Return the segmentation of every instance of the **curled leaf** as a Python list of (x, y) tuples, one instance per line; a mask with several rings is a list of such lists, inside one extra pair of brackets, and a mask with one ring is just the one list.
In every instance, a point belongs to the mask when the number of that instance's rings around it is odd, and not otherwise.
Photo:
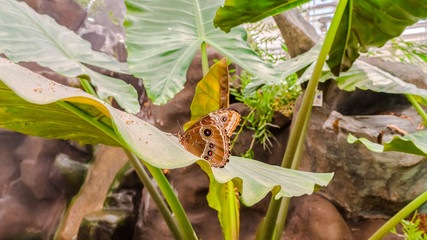
[(241, 195), (241, 202), (247, 206), (251, 206), (264, 198), (271, 190), (277, 200), (283, 196), (287, 197), (300, 196), (304, 194), (310, 194), (313, 192), (315, 185), (326, 186), (333, 177), (333, 173), (313, 173), (294, 170), (266, 164), (262, 162), (241, 157), (231, 156), (229, 161), (224, 168), (210, 168), (208, 162), (198, 162), (201, 167), (209, 174), (213, 174), (217, 182), (224, 183), (233, 180)]
[(408, 134), (402, 137), (400, 136), (396, 136), (389, 142), (383, 144), (385, 145), (374, 143), (365, 138), (357, 138), (349, 133), (347, 140), (350, 143), (361, 143), (366, 146), (369, 150), (380, 153), (387, 151), (394, 151), (407, 153), (419, 155), (427, 157), (427, 131), (419, 131), (419, 132)]

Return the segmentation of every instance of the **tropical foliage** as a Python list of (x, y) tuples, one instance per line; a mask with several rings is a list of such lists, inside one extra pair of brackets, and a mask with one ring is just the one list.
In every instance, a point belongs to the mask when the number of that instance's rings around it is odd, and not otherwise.
[[(71, 31), (59, 25), (50, 17), (38, 14), (24, 3), (13, 0), (0, 0), (0, 52), (10, 60), (0, 58), (0, 127), (39, 137), (75, 140), (82, 144), (103, 144), (123, 147), (128, 153), (130, 161), (144, 184), (148, 189), (176, 239), (198, 239), (183, 209), (161, 169), (180, 168), (196, 163), (209, 175), (211, 192), (208, 196), (209, 205), (217, 210), (225, 239), (237, 239), (239, 226), (239, 201), (250, 207), (265, 197), (270, 191), (273, 195), (267, 215), (260, 227), (257, 239), (279, 239), (282, 232), (290, 197), (311, 194), (316, 186), (326, 186), (332, 177), (332, 173), (312, 173), (296, 171), (317, 85), (321, 76), (341, 75), (335, 78), (340, 88), (351, 91), (358, 88), (397, 94), (406, 94), (414, 105), (426, 103), (426, 91), (401, 81), (369, 65), (356, 61), (357, 57), (371, 46), (382, 46), (385, 42), (401, 33), (405, 27), (427, 16), (426, 3), (422, 1), (408, 1), (340, 0), (325, 41), (303, 55), (275, 66), (263, 60), (248, 44), (245, 29), (236, 26), (244, 22), (254, 22), (297, 6), (307, 1), (264, 1), (226, 0), (224, 6), (217, 0), (196, 1), (144, 0), (128, 0), (125, 27), (128, 64), (119, 62), (112, 57), (92, 50), (90, 44)], [(229, 96), (228, 72), (226, 60), (220, 61), (209, 69), (206, 52), (207, 44), (229, 59), (239, 65), (252, 76), (246, 83), (243, 79), (244, 88), (234, 94), (253, 109), (265, 109), (271, 114), (276, 102), (287, 96), (287, 101), (296, 97), (288, 91), (295, 85), (295, 72), (305, 70), (305, 74), (308, 83), (281, 166), (271, 166), (255, 160), (232, 156), (224, 168), (213, 168), (205, 161), (189, 153), (180, 146), (176, 137), (161, 131), (131, 114), (140, 111), (136, 90), (122, 81), (96, 72), (90, 65), (121, 73), (130, 73), (142, 79), (148, 95), (155, 104), (164, 104), (183, 88), (188, 68), (196, 52), (201, 51), (204, 77), (197, 87), (191, 109), (193, 122), (203, 115), (218, 108), (228, 106)], [(395, 139), (381, 146), (349, 136), (349, 141), (362, 143), (376, 151), (398, 151), (426, 155), (426, 135), (423, 131)], [(89, 94), (79, 89), (61, 85), (19, 66), (18, 62), (35, 62), (69, 78), (79, 77)], [(272, 116), (265, 114), (257, 128), (263, 130), (257, 135), (269, 136), (267, 127)], [(147, 167), (166, 198), (165, 202), (150, 181), (143, 165)], [(126, 112), (114, 108), (110, 105), (112, 96)], [(324, 68), (329, 55), (328, 65), (331, 70)], [(350, 71), (341, 73), (354, 65)], [(423, 114), (422, 108), (418, 107), (419, 113)], [(84, 83), (87, 78), (91, 84)], [(224, 32), (214, 26), (220, 26)], [(417, 201), (411, 207), (416, 207)]]

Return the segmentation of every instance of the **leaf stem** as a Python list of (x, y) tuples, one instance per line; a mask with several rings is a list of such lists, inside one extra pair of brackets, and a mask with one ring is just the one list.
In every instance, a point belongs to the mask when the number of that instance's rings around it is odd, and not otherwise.
[(154, 178), (157, 182), (165, 198), (173, 212), (178, 221), (178, 223), (184, 235), (184, 239), (188, 240), (192, 239), (197, 240), (197, 236), (183, 208), (180, 202), (174, 192), (171, 186), (163, 173), (160, 169), (153, 166), (145, 162), (144, 162), (146, 166)]
[[(301, 137), (305, 135), (305, 125), (307, 125), (309, 119), (316, 90), (321, 72), (333, 42), (341, 19), (347, 4), (348, 0), (340, 0), (325, 39), (320, 53), (316, 62), (313, 73), (303, 96), (302, 102), (295, 121), (295, 125), (291, 132), (281, 166), (287, 168), (292, 167), (292, 163), (296, 154)], [(272, 235), (280, 236), (283, 229), (278, 229), (280, 232), (275, 233), (275, 228), (277, 219), (281, 205), (279, 200), (272, 198), (270, 204), (266, 217), (261, 225), (260, 232), (257, 236), (260, 239), (272, 239)], [(284, 206), (282, 209), (285, 210)]]
[(280, 205), (278, 214), (275, 226), (273, 237), (274, 240), (280, 240), (286, 220), (287, 214), (288, 211), (291, 198), (287, 197), (283, 197), (280, 201)]
[(167, 224), (173, 235), (175, 239), (185, 239), (183, 234), (180, 229), (176, 221), (168, 207), (157, 190), (153, 185), (150, 178), (144, 168), (141, 161), (132, 153), (129, 150), (125, 149), (126, 154), (127, 154), (129, 159), (145, 188), (146, 188), (152, 198)]
[(225, 239), (229, 239), (238, 240), (239, 238), (239, 225), (238, 223), (239, 213), (237, 205), (238, 204), (238, 200), (236, 197), (234, 188), (234, 184), (231, 180), (226, 183), (227, 193), (227, 202), (229, 210), (228, 212), (229, 214), (228, 218), (230, 223), (230, 236), (225, 236)]
[(243, 130), (244, 127), (247, 121), (247, 118), (253, 113), (255, 109), (252, 109), (250, 113), (248, 114), (246, 118), (244, 118), (244, 122), (240, 125), (240, 128), (238, 132), (236, 133), (235, 138), (234, 138), (230, 147), (230, 150), (232, 150), (234, 146), (235, 142), (236, 142), (238, 137)]
[(427, 202), (427, 191), (426, 191), (412, 201), (402, 209), (390, 219), (379, 229), (367, 240), (377, 240), (382, 239), (389, 233), (391, 229), (399, 223), (399, 222), (424, 203)]
[(209, 69), (209, 65), (207, 53), (206, 47), (206, 43), (204, 42), (202, 42), (201, 47), (201, 56), (202, 66), (203, 76), (204, 76), (208, 73)]
[(405, 94), (405, 95), (413, 106), (415, 108), (422, 118), (424, 122), (423, 125), (427, 125), (427, 114), (421, 106), (414, 98), (411, 94)]
[[(280, 240), (282, 232), (283, 231), (286, 220), (290, 202), (291, 198), (287, 197), (283, 197), (280, 202), (281, 202), (278, 214), (276, 221), (273, 239), (276, 240)], [(311, 110), (308, 116), (305, 120), (306, 122), (302, 131), (302, 135), (299, 140), (297, 148), (292, 164), (291, 169), (293, 169), (297, 170), (299, 166), (300, 161), (304, 144), (305, 137), (308, 126), (308, 123), (310, 119), (311, 114)]]
[(83, 78), (79, 77), (81, 78), (79, 78), (82, 85), (85, 91), (90, 94), (98, 98), (99, 98), (99, 97), (94, 89), (90, 83), (87, 79)]

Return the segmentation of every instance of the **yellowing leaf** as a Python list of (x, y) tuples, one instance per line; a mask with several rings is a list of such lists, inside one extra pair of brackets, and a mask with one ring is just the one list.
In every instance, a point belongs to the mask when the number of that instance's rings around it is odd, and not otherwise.
[(229, 75), (227, 63), (225, 58), (212, 66), (202, 80), (197, 84), (194, 97), (191, 106), (191, 120), (184, 125), (184, 129), (186, 129), (192, 125), (198, 120), (205, 115), (211, 112), (228, 106), (228, 97)]

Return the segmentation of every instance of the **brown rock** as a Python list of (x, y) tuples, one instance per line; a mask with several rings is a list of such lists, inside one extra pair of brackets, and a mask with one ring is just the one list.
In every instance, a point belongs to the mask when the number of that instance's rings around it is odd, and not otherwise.
[(353, 239), (351, 232), (344, 219), (333, 204), (319, 195), (314, 194), (309, 196), (304, 196), (293, 199), (288, 215), (284, 232), (281, 239), (288, 239), (309, 240), (313, 239), (320, 240), (349, 240)]
[(39, 13), (48, 15), (55, 19), (55, 21), (64, 26), (74, 31), (78, 29), (81, 25), (86, 17), (86, 13), (84, 9), (78, 4), (74, 1), (70, 0), (20, 0), (25, 2), (32, 8)]
[(279, 28), (288, 48), (289, 53), (292, 58), (303, 53), (311, 49), (320, 39), (313, 26), (312, 26), (306, 21), (297, 8), (294, 8), (281, 13), (273, 17), (278, 27)]
[[(378, 229), (384, 225), (387, 221), (386, 219), (359, 219), (357, 220), (349, 223), (351, 227), (353, 235), (353, 238), (356, 240), (361, 239), (359, 240), (369, 239)], [(381, 240), (401, 240), (402, 238), (398, 236), (391, 233), (389, 233)], [(400, 224), (395, 228), (397, 228), (397, 232), (402, 233)]]
[[(62, 153), (67, 155), (82, 162), (87, 161), (88, 157), (86, 153), (74, 148), (65, 141), (59, 140), (51, 140), (28, 136), (5, 130), (0, 130), (0, 152), (5, 153), (0, 160), (1, 167), (5, 163), (5, 168), (0, 168), (2, 179), (0, 202), (0, 236), (5, 237), (15, 237), (24, 234), (30, 234), (40, 236), (44, 239), (51, 239), (54, 233), (65, 208), (67, 203), (67, 197), (64, 190), (66, 183), (61, 176), (56, 175), (56, 168), (53, 163), (57, 154)], [(5, 173), (3, 178), (2, 171), (10, 171), (13, 173)]]
[[(300, 170), (319, 172), (335, 172), (335, 176), (327, 188), (322, 193), (329, 199), (345, 210), (349, 217), (383, 217), (393, 215), (415, 197), (426, 190), (425, 180), (427, 163), (421, 156), (395, 152), (376, 153), (359, 144), (347, 144), (347, 135), (350, 133), (358, 137), (364, 137), (376, 143), (380, 135), (383, 142), (389, 142), (398, 133), (386, 126), (393, 125), (408, 132), (415, 132), (417, 127), (422, 120), (418, 114), (408, 105), (399, 105), (398, 109), (386, 108), (390, 105), (376, 105), (385, 95), (377, 95), (369, 91), (365, 91), (371, 98), (372, 102), (367, 102), (364, 107), (366, 112), (390, 112), (396, 114), (345, 116), (332, 109), (340, 109), (340, 104), (330, 107), (342, 99), (344, 104), (347, 100), (345, 92), (336, 89), (335, 82), (331, 82), (329, 88), (324, 92), (326, 100), (323, 107), (314, 107), (307, 135), (304, 152), (302, 156)], [(363, 91), (359, 91), (358, 97), (363, 98)], [(403, 114), (410, 118), (403, 118), (398, 115)], [(336, 94), (337, 90), (341, 94)], [(358, 111), (362, 111), (361, 107)]]

